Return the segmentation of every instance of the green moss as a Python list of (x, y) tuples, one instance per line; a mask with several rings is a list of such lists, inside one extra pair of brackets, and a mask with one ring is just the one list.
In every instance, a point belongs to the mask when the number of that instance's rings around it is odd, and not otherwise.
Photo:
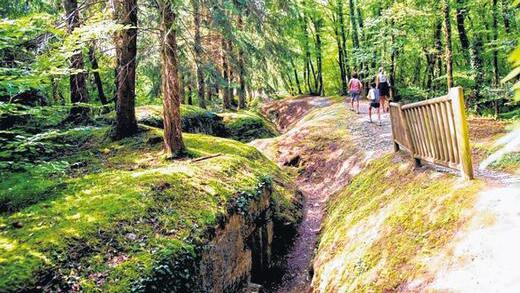
[(254, 112), (248, 111), (241, 111), (234, 113), (223, 113), (219, 114), (224, 120), (225, 125), (231, 138), (241, 141), (246, 142), (261, 138), (267, 138), (276, 136), (278, 133), (274, 125), (262, 116)]
[[(215, 225), (219, 216), (227, 212), (227, 203), (238, 194), (253, 194), (266, 178), (277, 178), (277, 182), (285, 182), (286, 179), (277, 166), (252, 147), (230, 140), (197, 134), (183, 134), (191, 157), (219, 155), (213, 158), (196, 162), (188, 159), (172, 161), (162, 159), (161, 130), (149, 129), (131, 138), (115, 142), (95, 136), (84, 142), (80, 152), (61, 158), (65, 161), (81, 160), (84, 164), (60, 180), (45, 176), (37, 179), (26, 173), (13, 175), (9, 182), (13, 189), (10, 202), (35, 196), (40, 198), (37, 203), (0, 217), (0, 291), (13, 291), (33, 288), (42, 281), (52, 288), (71, 289), (70, 283), (87, 291), (124, 292), (143, 285), (152, 284), (161, 273), (158, 269), (166, 258), (173, 262), (173, 255), (189, 255), (197, 243), (194, 239), (204, 238), (205, 227)], [(275, 182), (273, 199), (278, 205), (278, 216), (289, 220), (297, 218), (293, 192), (287, 190), (286, 185)], [(40, 186), (35, 190), (28, 191), (31, 184)]]
[(22, 128), (26, 131), (32, 133), (38, 132), (46, 128), (58, 125), (66, 116), (68, 114), (69, 108), (61, 106), (30, 107), (18, 104), (0, 103), (0, 130), (10, 128)]
[[(182, 104), (180, 108), (181, 112), (182, 128), (184, 132), (195, 133), (203, 133), (223, 137), (227, 136), (222, 120), (218, 115), (212, 112), (196, 106)], [(136, 114), (138, 123), (154, 127), (163, 128), (163, 110), (162, 106), (153, 105), (149, 105), (136, 108)]]
[[(455, 176), (427, 171), (414, 170), (411, 163), (402, 161), (390, 155), (373, 162), (355, 178), (350, 186), (335, 197), (329, 204), (315, 264), (315, 287), (330, 291), (376, 292), (391, 291), (427, 272), (429, 268), (428, 259), (447, 245), (464, 222), (464, 210), (472, 205), (476, 194), (483, 183), (477, 181), (467, 182)], [(399, 185), (395, 184), (398, 177)]]

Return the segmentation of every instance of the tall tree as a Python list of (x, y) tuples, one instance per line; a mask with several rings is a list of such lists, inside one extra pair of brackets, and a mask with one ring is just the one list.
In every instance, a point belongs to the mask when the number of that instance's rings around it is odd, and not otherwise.
[(182, 155), (185, 151), (185, 147), (182, 136), (180, 109), (181, 96), (180, 96), (178, 71), (178, 59), (175, 20), (176, 16), (172, 2), (169, 0), (161, 0), (159, 6), (161, 17), (161, 45), (162, 69), (163, 73), (162, 75), (164, 123), (164, 138), (165, 150), (168, 157), (177, 157)]
[(445, 48), (445, 57), (446, 65), (447, 83), (448, 89), (453, 87), (453, 68), (452, 47), (450, 11), (449, 0), (443, 0), (444, 27), (445, 41), (446, 41)]
[(138, 129), (135, 114), (135, 93), (136, 71), (137, 37), (137, 0), (112, 0), (116, 19), (118, 23), (124, 26), (122, 29), (115, 33), (115, 37), (117, 64), (117, 73), (116, 80), (117, 84), (116, 97), (117, 101), (116, 106), (116, 118), (114, 138), (119, 139), (127, 137), (137, 133)]
[[(498, 58), (498, 50), (497, 46), (498, 36), (498, 0), (492, 0), (492, 33), (493, 37), (492, 37), (494, 45), (493, 52), (493, 61), (492, 59), (493, 67), (493, 86), (498, 87), (500, 82), (500, 78)], [(494, 102), (495, 116), (498, 117), (499, 113), (499, 100), (495, 98)]]
[(316, 56), (317, 72), (316, 83), (315, 81), (317, 91), (316, 94), (320, 96), (324, 95), (323, 73), (322, 50), (322, 42), (321, 38), (323, 22), (322, 16), (314, 16), (313, 23), (315, 34), (315, 42)]
[(333, 13), (333, 20), (334, 30), (338, 51), (338, 63), (340, 71), (341, 84), (340, 93), (341, 95), (345, 95), (348, 93), (347, 86), (347, 80), (348, 78), (347, 73), (346, 45), (346, 38), (345, 34), (344, 21), (343, 0), (337, 0), (335, 7), (335, 13)]
[(354, 0), (349, 0), (349, 9), (350, 17), (352, 32), (352, 40), (354, 49), (358, 49), (359, 47), (358, 25), (357, 22), (356, 12)]
[(222, 75), (224, 80), (225, 86), (223, 90), (223, 109), (230, 109), (231, 107), (232, 92), (231, 83), (231, 76), (230, 78), (231, 72), (230, 67), (229, 56), (228, 52), (229, 52), (228, 46), (229, 44), (223, 36), (221, 39), (222, 65)]
[[(86, 84), (86, 75), (84, 71), (84, 65), (83, 56), (81, 50), (77, 50), (70, 58), (70, 67), (72, 71), (70, 78), (70, 97), (72, 106), (68, 120), (79, 122), (82, 122), (88, 119), (89, 108), (80, 104), (84, 103), (88, 103), (89, 99)], [(63, 0), (63, 4), (66, 15), (66, 20), (68, 32), (70, 35), (75, 29), (80, 27), (80, 15), (77, 0)]]
[(471, 55), (471, 65), (475, 83), (473, 88), (475, 100), (478, 101), (482, 98), (481, 91), (482, 84), (484, 84), (484, 77), (483, 62), (481, 53), (483, 52), (483, 45), (482, 38), (478, 32), (472, 40), (471, 51), (470, 50)]
[(470, 43), (468, 37), (468, 36), (465, 25), (465, 20), (467, 12), (466, 9), (465, 0), (457, 0), (456, 13), (456, 18), (457, 28), (461, 45), (462, 52), (463, 54), (466, 58), (466, 60), (469, 60), (469, 55)]
[[(238, 100), (238, 109), (246, 109), (246, 74), (245, 55), (244, 50), (242, 46), (238, 46), (238, 71), (239, 77)], [(244, 29), (244, 23), (242, 14), (246, 11), (240, 1), (235, 1), (239, 11), (237, 23), (238, 30), (243, 31)]]
[(94, 82), (97, 90), (99, 99), (102, 105), (106, 105), (108, 102), (103, 89), (102, 79), (101, 79), (99, 71), (99, 65), (96, 57), (95, 50), (95, 46), (91, 45), (88, 52), (89, 60), (91, 64), (92, 72), (94, 78)]
[(303, 94), (299, 78), (297, 69), (292, 58), (292, 57), (290, 58), (291, 68), (292, 68), (295, 80), (298, 92), (298, 95), (302, 95)]
[(195, 61), (197, 74), (197, 78), (198, 86), (197, 85), (198, 93), (198, 103), (201, 108), (206, 108), (205, 89), (205, 80), (202, 61), (202, 55), (203, 51), (201, 39), (201, 32), (200, 28), (201, 24), (201, 0), (191, 0), (193, 10), (194, 24), (194, 43)]
[(511, 26), (510, 15), (511, 8), (509, 5), (510, 1), (506, 0), (502, 0), (501, 2), (502, 6), (502, 13), (504, 25), (505, 32), (508, 34), (509, 34), (511, 30)]

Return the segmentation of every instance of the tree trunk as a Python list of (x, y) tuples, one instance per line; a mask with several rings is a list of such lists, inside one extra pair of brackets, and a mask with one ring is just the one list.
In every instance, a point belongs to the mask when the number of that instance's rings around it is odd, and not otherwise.
[(467, 33), (465, 27), (465, 18), (467, 13), (466, 8), (464, 1), (465, 0), (457, 0), (456, 16), (457, 28), (461, 45), (462, 52), (466, 58), (466, 60), (469, 60), (469, 53), (470, 45)]
[(442, 70), (443, 66), (442, 61), (442, 30), (443, 26), (442, 23), (443, 23), (441, 19), (438, 19), (435, 26), (434, 38), (435, 40), (434, 44), (435, 50), (435, 56), (437, 67), (433, 69), (435, 69), (435, 77), (438, 77), (442, 75)]
[(191, 0), (193, 9), (194, 23), (194, 43), (195, 61), (197, 74), (198, 90), (198, 103), (200, 108), (206, 108), (205, 91), (205, 83), (203, 67), (202, 60), (202, 46), (200, 28), (201, 21), (200, 4), (200, 0)]
[(356, 13), (355, 9), (354, 0), (349, 0), (349, 9), (350, 17), (352, 32), (352, 40), (354, 49), (358, 49), (359, 47), (358, 27), (356, 19)]
[(290, 60), (293, 71), (294, 76), (297, 87), (298, 93), (298, 95), (303, 95), (300, 82), (298, 74), (297, 69), (292, 58)]
[(303, 47), (304, 51), (304, 62), (305, 66), (304, 75), (304, 80), (307, 86), (307, 92), (312, 95), (314, 91), (311, 82), (311, 65), (312, 65), (310, 48), (309, 43), (309, 37), (307, 27), (307, 16), (304, 14), (300, 19), (301, 23), (301, 27), (304, 35)]
[(341, 41), (341, 45), (343, 52), (343, 56), (344, 60), (343, 61), (345, 76), (345, 82), (347, 82), (348, 77), (351, 75), (349, 63), (348, 64), (347, 36), (344, 17), (343, 2), (343, 0), (338, 0), (338, 4), (340, 7), (338, 8), (340, 13), (338, 17), (340, 31)]
[(474, 96), (477, 104), (481, 97), (481, 88), (484, 83), (483, 61), (481, 54), (483, 51), (483, 44), (481, 36), (478, 33), (474, 38), (471, 49), (471, 64), (475, 82), (474, 89)]
[(193, 105), (193, 87), (191, 82), (189, 84), (188, 82), (188, 87), (187, 104), (189, 105)]
[(231, 107), (231, 98), (232, 98), (230, 94), (231, 92), (230, 72), (230, 68), (228, 51), (228, 44), (226, 40), (223, 35), (221, 42), (222, 59), (223, 77), (225, 83), (225, 87), (223, 89), (223, 108), (226, 109), (230, 109)]
[[(495, 44), (495, 46), (498, 39), (498, 9), (497, 4), (498, 0), (491, 0), (493, 1), (492, 12), (492, 18), (493, 23), (492, 32), (493, 41)], [(497, 51), (496, 46), (493, 50), (493, 84), (495, 87), (498, 86), (500, 80), (499, 76), (498, 55), (498, 50)]]
[[(395, 88), (396, 74), (396, 65), (397, 51), (394, 30), (395, 32), (395, 23), (393, 19), (391, 21), (391, 30), (392, 28), (391, 37), (391, 52), (390, 73), (390, 84), (392, 88)], [(390, 95), (390, 99), (394, 99), (394, 90), (391, 90)]]
[(318, 19), (314, 21), (314, 25), (316, 37), (316, 51), (317, 73), (317, 93), (319, 96), (323, 96), (324, 94), (323, 76), (322, 69), (322, 48), (321, 33), (322, 19)]
[[(89, 108), (79, 104), (84, 103), (88, 103), (89, 99), (86, 84), (86, 76), (83, 71), (84, 67), (83, 55), (80, 49), (79, 51), (70, 57), (70, 66), (71, 70), (80, 72), (70, 74), (70, 97), (72, 106), (68, 120), (79, 122), (83, 122), (88, 120)], [(63, 5), (65, 10), (68, 33), (71, 34), (74, 30), (80, 26), (80, 17), (77, 0), (63, 0)]]
[(116, 120), (114, 137), (117, 139), (128, 137), (136, 133), (138, 129), (135, 114), (135, 90), (136, 68), (137, 38), (137, 0), (114, 0), (115, 6), (115, 15), (118, 22), (125, 26), (130, 26), (130, 28), (121, 30), (115, 34), (116, 52), (118, 63), (117, 89), (116, 96), (117, 100), (116, 109)]
[(344, 32), (344, 22), (343, 1), (341, 0), (337, 0), (337, 12), (336, 12), (338, 16), (337, 20), (337, 24), (335, 23), (334, 31), (337, 43), (338, 51), (338, 63), (340, 71), (341, 84), (340, 93), (342, 95), (346, 95), (348, 91), (347, 88), (347, 80), (346, 63), (345, 65), (346, 59), (344, 53), (345, 50), (343, 46), (344, 44), (343, 40)]
[(90, 45), (88, 54), (91, 65), (93, 77), (94, 77), (94, 81), (98, 92), (98, 96), (100, 101), (102, 105), (106, 105), (108, 102), (106, 97), (104, 93), (102, 81), (99, 72), (99, 67), (97, 59), (95, 53), (95, 47)]
[[(495, 47), (493, 50), (493, 86), (498, 88), (500, 81), (499, 67), (498, 60), (498, 49)], [(496, 47), (496, 45), (498, 38), (498, 9), (497, 5), (498, 0), (493, 0), (492, 12), (493, 24), (493, 41)], [(499, 99), (494, 99), (495, 116), (498, 117), (499, 113)]]
[(163, 80), (162, 84), (163, 88), (164, 136), (165, 151), (168, 157), (177, 157), (183, 155), (185, 148), (182, 137), (180, 109), (180, 102), (181, 98), (179, 94), (178, 61), (177, 53), (176, 30), (174, 26), (176, 15), (169, 1), (165, 0), (160, 7), (161, 11), (161, 27), (162, 45), (161, 52), (163, 71)]
[[(238, 60), (239, 81), (238, 106), (239, 109), (246, 109), (246, 77), (245, 60), (245, 56), (243, 48), (239, 47)], [(243, 13), (242, 9), (240, 9), (240, 13), (238, 16), (238, 29), (243, 32), (243, 19), (241, 13)]]
[(447, 85), (449, 90), (453, 85), (453, 70), (452, 65), (453, 67), (452, 52), (451, 32), (450, 9), (449, 4), (449, 0), (443, 0), (444, 25), (444, 30), (445, 38), (446, 42), (445, 47), (446, 71), (447, 75)]
[(507, 0), (503, 0), (501, 1), (502, 7), (502, 13), (503, 17), (504, 27), (506, 33), (509, 34), (511, 30), (510, 18), (511, 8), (511, 7), (507, 4), (511, 2)]

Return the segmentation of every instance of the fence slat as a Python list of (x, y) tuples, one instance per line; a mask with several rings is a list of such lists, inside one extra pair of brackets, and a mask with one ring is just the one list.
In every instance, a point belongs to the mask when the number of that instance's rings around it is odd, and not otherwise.
[(436, 119), (438, 127), (440, 138), (440, 142), (442, 149), (442, 157), (445, 162), (449, 162), (449, 158), (447, 146), (448, 144), (447, 139), (445, 135), (444, 128), (444, 123), (441, 117), (441, 103), (435, 103), (434, 106), (436, 115)]
[(440, 157), (441, 152), (440, 150), (439, 139), (437, 135), (436, 126), (433, 115), (432, 107), (431, 103), (430, 105), (426, 105), (425, 108), (427, 112), (428, 121), (431, 131), (432, 139), (434, 150), (434, 158), (439, 159)]
[(442, 138), (441, 128), (441, 124), (439, 120), (438, 119), (438, 111), (436, 105), (438, 104), (436, 103), (430, 105), (432, 116), (433, 123), (435, 131), (436, 138), (439, 153), (437, 158), (443, 161), (446, 161), (445, 156), (443, 139)]
[(421, 143), (422, 151), (422, 156), (426, 157), (429, 156), (427, 148), (426, 136), (423, 130), (422, 125), (420, 121), (420, 112), (418, 108), (417, 108), (412, 109), (412, 110), (414, 114), (414, 117), (416, 125), (419, 135), (418, 139)]
[(455, 158), (454, 151), (453, 149), (454, 145), (452, 141), (452, 138), (450, 133), (449, 126), (447, 110), (447, 102), (442, 102), (441, 105), (441, 113), (443, 121), (444, 128), (444, 132), (447, 139), (447, 144), (449, 155), (449, 160), (450, 162), (454, 162)]
[(449, 117), (448, 115), (449, 120), (450, 132), (454, 149), (454, 160), (456, 163), (460, 163), (459, 151), (458, 149), (457, 134), (455, 128), (455, 123), (453, 115), (453, 109), (452, 104), (451, 102), (446, 105), (448, 105), (448, 109)]
[(406, 105), (395, 103), (390, 103), (390, 111), (392, 127), (392, 134), (395, 148), (397, 152), (401, 147), (410, 153), (418, 166), (421, 160), (460, 170), (462, 175), (469, 179), (473, 179), (473, 172), (471, 160), (471, 150), (469, 144), (469, 137), (464, 105), (463, 91), (460, 87), (451, 89), (447, 96), (440, 97)]
[(435, 153), (433, 147), (433, 141), (428, 121), (426, 110), (421, 106), (419, 109), (421, 113), (420, 117), (422, 121), (421, 125), (424, 125), (424, 127), (426, 135), (428, 149), (428, 153), (429, 157), (435, 157)]

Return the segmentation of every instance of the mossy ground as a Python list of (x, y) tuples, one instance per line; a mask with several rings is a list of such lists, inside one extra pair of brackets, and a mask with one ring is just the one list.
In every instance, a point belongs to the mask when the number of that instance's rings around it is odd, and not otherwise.
[[(255, 139), (268, 138), (278, 135), (275, 125), (256, 112), (252, 111), (243, 111), (215, 113), (196, 106), (182, 104), (181, 107), (181, 114), (183, 131), (193, 133), (203, 133), (222, 137), (226, 137), (245, 142), (249, 142)], [(162, 127), (163, 121), (162, 106), (155, 105), (140, 106), (136, 110), (137, 118), (139, 122), (152, 127)]]
[(256, 112), (248, 111), (239, 111), (237, 112), (227, 112), (219, 114), (219, 116), (223, 117), (223, 121), (228, 131), (231, 138), (244, 142), (249, 142), (255, 139), (270, 138), (279, 134), (276, 128), (272, 123)]
[(145, 128), (135, 137), (113, 142), (106, 135), (109, 128), (91, 128), (83, 133), (81, 143), (75, 144), (74, 148), (29, 168), (16, 171), (4, 171), (2, 175), (2, 203), (7, 208), (0, 216), (0, 291), (16, 291), (22, 289), (35, 289), (38, 284), (49, 290), (60, 288), (67, 290), (124, 292), (141, 287), (140, 281), (152, 276), (163, 258), (175, 259), (174, 255), (194, 255), (198, 244), (206, 237), (204, 233), (207, 227), (216, 225), (220, 216), (226, 214), (229, 200), (241, 192), (253, 193), (261, 183), (272, 182), (274, 191), (273, 199), (280, 218), (289, 222), (298, 219), (293, 190), (289, 189), (288, 178), (277, 167), (254, 148), (231, 140), (196, 134), (184, 134), (190, 158), (220, 154), (212, 159), (195, 162), (189, 158), (172, 161), (163, 159), (161, 129)]
[(397, 155), (387, 155), (372, 162), (358, 175), (354, 178), (350, 186), (335, 196), (329, 203), (314, 266), (315, 270), (313, 286), (319, 292), (384, 292), (409, 289), (413, 280), (427, 280), (434, 267), (428, 261), (447, 245), (466, 220), (465, 209), (473, 205), (477, 191), (484, 185), (479, 181), (465, 181), (455, 175), (443, 174), (428, 170), (416, 171), (408, 159), (402, 159)]

